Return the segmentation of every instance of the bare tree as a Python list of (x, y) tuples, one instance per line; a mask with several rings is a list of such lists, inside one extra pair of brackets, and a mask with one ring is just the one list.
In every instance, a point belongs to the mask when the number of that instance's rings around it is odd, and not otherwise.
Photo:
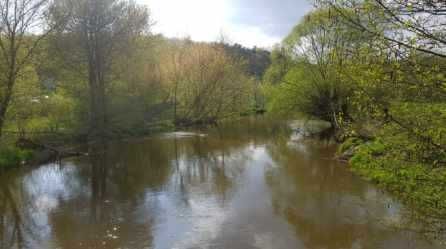
[(1, 136), (7, 112), (12, 99), (15, 84), (20, 77), (25, 66), (30, 63), (38, 45), (50, 32), (52, 28), (46, 28), (44, 21), (47, 8), (51, 0), (0, 0), (0, 58), (1, 62), (0, 69), (0, 138)]

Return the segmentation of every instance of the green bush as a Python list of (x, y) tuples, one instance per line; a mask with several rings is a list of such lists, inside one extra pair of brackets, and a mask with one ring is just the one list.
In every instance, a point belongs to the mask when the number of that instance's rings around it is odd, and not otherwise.
[(351, 137), (346, 140), (339, 146), (338, 151), (338, 155), (342, 154), (347, 151), (354, 147), (358, 146), (363, 143), (363, 140), (360, 139), (356, 137)]
[(23, 150), (16, 147), (8, 147), (6, 148), (0, 149), (0, 169), (3, 168), (10, 168), (19, 166), (24, 163), (32, 159), (34, 155), (33, 151), (27, 150)]
[(430, 166), (417, 162), (408, 162), (395, 155), (398, 151), (379, 141), (373, 142), (361, 145), (351, 160), (351, 167), (353, 171), (370, 180), (382, 186), (400, 198), (404, 202), (413, 205), (422, 212), (435, 217), (446, 217), (446, 169), (442, 168), (434, 169)]

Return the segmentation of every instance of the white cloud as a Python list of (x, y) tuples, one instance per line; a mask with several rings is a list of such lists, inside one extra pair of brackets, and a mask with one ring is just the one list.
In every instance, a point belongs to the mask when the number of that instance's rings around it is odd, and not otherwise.
[(223, 33), (227, 35), (230, 41), (238, 43), (248, 47), (254, 47), (254, 46), (267, 48), (273, 46), (281, 41), (281, 37), (269, 35), (264, 32), (261, 28), (253, 26), (245, 25), (236, 25), (233, 24), (225, 29), (222, 29)]
[(222, 33), (229, 37), (230, 41), (250, 47), (256, 46), (261, 47), (269, 47), (281, 41), (281, 37), (267, 34), (261, 27), (250, 24), (235, 23), (237, 11), (231, 1), (220, 0), (137, 0), (138, 3), (147, 4), (152, 13), (152, 17), (156, 23), (153, 29), (154, 33), (161, 33), (168, 37), (189, 37), (194, 40), (199, 41), (216, 41)]

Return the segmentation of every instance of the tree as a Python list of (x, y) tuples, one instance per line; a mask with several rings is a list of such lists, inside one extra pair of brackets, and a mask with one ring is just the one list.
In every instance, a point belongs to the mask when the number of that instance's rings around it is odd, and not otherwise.
[(444, 69), (445, 63), (446, 33), (444, 29), (446, 22), (446, 5), (445, 1), (379, 0), (366, 0), (362, 1), (344, 0), (340, 1), (324, 0), (318, 2), (322, 8), (330, 8), (340, 17), (340, 21), (348, 28), (364, 33), (369, 37), (368, 42), (360, 44), (357, 56), (350, 59), (339, 72), (341, 78), (350, 80), (357, 88), (351, 101), (354, 106), (357, 117), (362, 116), (377, 122), (377, 126), (386, 127), (385, 139), (395, 147), (404, 148), (396, 150), (407, 157), (403, 160), (417, 161), (435, 165), (444, 165), (446, 156), (445, 133), (444, 127), (446, 123), (444, 116), (446, 94)]
[(333, 124), (336, 128), (340, 128), (339, 118), (348, 116), (348, 109), (347, 98), (351, 92), (350, 87), (338, 77), (337, 70), (350, 55), (350, 45), (357, 39), (356, 34), (340, 25), (336, 17), (331, 14), (330, 9), (318, 9), (305, 16), (302, 22), (297, 25), (284, 41), (281, 51), (273, 52), (273, 63), (264, 79), (277, 88), (271, 92), (277, 96), (272, 96), (274, 108), (284, 109), (288, 111), (296, 111), (307, 116), (324, 120)]
[(410, 50), (416, 50), (423, 53), (444, 58), (446, 58), (446, 54), (444, 50), (446, 47), (446, 37), (444, 32), (444, 28), (446, 24), (446, 1), (426, 0), (366, 0), (362, 1), (350, 0), (316, 0), (315, 2), (320, 6), (328, 6), (344, 18), (344, 21), (357, 29), (383, 39), (390, 43), (394, 49), (401, 49), (403, 47)]
[(0, 68), (0, 136), (1, 138), (7, 112), (11, 102), (16, 82), (22, 77), (24, 68), (31, 62), (40, 42), (52, 31), (52, 28), (44, 26), (44, 22), (47, 8), (51, 0), (4, 0), (0, 2), (0, 58), (2, 61)]
[(244, 64), (240, 61), (228, 55), (224, 47), (218, 44), (194, 43), (186, 40), (177, 42), (169, 48), (169, 50), (165, 55), (161, 67), (163, 81), (169, 86), (171, 95), (171, 101), (174, 106), (174, 119), (178, 125), (191, 125), (201, 123), (212, 123), (218, 120), (238, 114), (246, 110), (250, 100), (249, 95), (253, 88), (252, 79), (247, 76), (244, 70)]
[[(76, 64), (81, 65), (75, 69), (85, 73), (85, 77), (88, 83), (89, 97), (89, 136), (94, 137), (104, 137), (107, 133), (107, 93), (112, 77), (111, 69), (115, 60), (132, 41), (132, 40), (148, 30), (149, 24), (149, 14), (147, 8), (137, 5), (133, 1), (119, 0), (62, 0), (55, 3), (52, 7), (52, 18), (54, 22), (61, 23), (56, 40), (67, 64)], [(70, 13), (69, 18), (63, 18), (63, 13)]]

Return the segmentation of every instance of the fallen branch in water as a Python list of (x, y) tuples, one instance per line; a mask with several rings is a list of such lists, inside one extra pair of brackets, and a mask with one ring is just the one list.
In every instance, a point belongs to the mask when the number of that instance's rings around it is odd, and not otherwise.
[(82, 156), (86, 154), (76, 151), (70, 151), (58, 148), (42, 143), (31, 140), (30, 139), (20, 138), (16, 143), (16, 147), (23, 149), (32, 150), (36, 152), (36, 157), (32, 160), (31, 164), (40, 164), (52, 161), (54, 161), (69, 157)]

